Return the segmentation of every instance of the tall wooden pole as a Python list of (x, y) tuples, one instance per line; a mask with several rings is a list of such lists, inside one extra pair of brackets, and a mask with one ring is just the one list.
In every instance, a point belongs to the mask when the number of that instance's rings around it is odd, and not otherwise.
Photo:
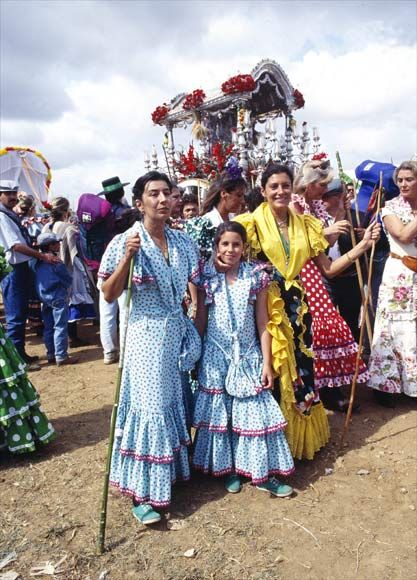
[[(364, 336), (365, 323), (365, 319), (362, 318), (360, 330), (360, 335), (354, 376), (353, 378), (348, 409), (344, 426), (340, 442), (340, 447), (342, 447), (349, 427), (355, 397), (357, 380), (358, 376)], [(368, 289), (371, 287), (373, 264), (376, 243), (373, 239), (371, 252), (367, 283), (368, 285)], [(380, 171), (379, 187), (377, 201), (377, 211), (376, 216), (378, 216), (380, 212), (382, 191), (382, 179), (383, 175)], [(364, 308), (367, 310), (370, 293), (368, 290), (365, 298)]]
[(112, 454), (114, 439), (116, 420), (119, 403), (121, 382), (123, 369), (127, 333), (129, 318), (129, 314), (132, 291), (132, 281), (135, 255), (131, 259), (129, 272), (127, 293), (125, 303), (125, 311), (123, 321), (123, 325), (121, 337), (119, 363), (117, 375), (115, 396), (112, 410), (110, 426), (110, 432), (108, 445), (106, 465), (101, 502), (101, 506), (99, 522), (99, 530), (97, 540), (97, 554), (102, 555), (104, 551), (105, 534), (107, 513), (108, 490), (110, 474)]

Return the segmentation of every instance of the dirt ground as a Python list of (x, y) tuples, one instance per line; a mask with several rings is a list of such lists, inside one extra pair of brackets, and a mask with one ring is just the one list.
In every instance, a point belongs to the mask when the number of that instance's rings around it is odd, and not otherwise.
[[(394, 410), (376, 406), (366, 388), (359, 388), (360, 412), (354, 416), (346, 446), (340, 454), (338, 446), (344, 415), (329, 412), (332, 441), (312, 462), (299, 462), (290, 482), (295, 488), (295, 495), (288, 499), (273, 498), (246, 484), (239, 495), (226, 494), (221, 480), (195, 475), (190, 483), (175, 486), (172, 508), (161, 523), (152, 528), (144, 528), (131, 516), (129, 500), (112, 491), (109, 496), (106, 551), (100, 558), (94, 555), (111, 408), (115, 386), (116, 366), (103, 366), (96, 327), (89, 325), (81, 327), (80, 335), (90, 340), (91, 346), (77, 350), (81, 362), (73, 367), (51, 367), (42, 360), (42, 370), (30, 375), (42, 397), (43, 407), (59, 433), (56, 441), (32, 455), (16, 457), (0, 453), (0, 560), (11, 551), (16, 551), (17, 558), (0, 572), (13, 570), (29, 580), (31, 568), (48, 560), (54, 563), (64, 558), (56, 578), (121, 580), (127, 578), (179, 580), (220, 579), (391, 580), (416, 579), (416, 452), (417, 402), (402, 397)], [(28, 353), (45, 355), (40, 339), (29, 333)], [(194, 549), (194, 557), (186, 557), (184, 552)]]

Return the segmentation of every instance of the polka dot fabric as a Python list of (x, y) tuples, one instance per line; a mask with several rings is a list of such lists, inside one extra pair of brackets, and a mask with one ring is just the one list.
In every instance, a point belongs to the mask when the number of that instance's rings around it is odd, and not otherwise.
[[(195, 468), (217, 476), (235, 472), (249, 478), (255, 484), (266, 481), (273, 474), (290, 474), (294, 468), (293, 460), (284, 433), (286, 422), (278, 405), (270, 391), (263, 390), (261, 385), (262, 357), (256, 330), (254, 304), (257, 293), (269, 284), (269, 277), (262, 269), (252, 264), (242, 263), (235, 283), (227, 289), (224, 275), (216, 272), (212, 266), (206, 265), (198, 281), (206, 290), (206, 300), (209, 306), (207, 331), (203, 343), (203, 352), (199, 367), (199, 386), (194, 413), (194, 426), (197, 430), (193, 458)], [(233, 361), (235, 346), (232, 336), (234, 326), (231, 322), (231, 316), (235, 320), (239, 345), (239, 356)]]
[[(300, 276), (305, 287), (312, 317), (314, 364), (315, 384), (317, 388), (326, 387), (337, 387), (350, 384), (354, 377), (358, 347), (346, 322), (334, 306), (324, 285), (320, 272), (313, 262), (308, 261), (301, 272)], [(325, 228), (329, 225), (329, 216), (322, 201), (318, 200), (312, 201), (310, 206), (302, 195), (292, 194), (292, 201), (300, 213), (314, 216), (320, 220)], [(361, 359), (357, 383), (365, 383), (370, 377), (365, 364)]]
[(26, 366), (16, 350), (14, 345), (5, 335), (4, 330), (0, 323), (0, 448), (5, 448), (14, 453), (22, 453), (34, 451), (38, 442), (46, 444), (55, 437), (55, 430), (40, 407), (39, 396), (33, 385), (26, 376)]
[(142, 224), (136, 224), (130, 230), (114, 239), (107, 248), (100, 267), (99, 276), (104, 280), (114, 271), (125, 251), (126, 238), (137, 232), (141, 239), (141, 248), (135, 257), (132, 298), (123, 371), (110, 478), (112, 484), (124, 494), (157, 507), (169, 506), (171, 498), (171, 487), (176, 480), (189, 478), (188, 447), (191, 443), (187, 427), (179, 362), (186, 355), (188, 365), (194, 364), (200, 355), (200, 340), (197, 333), (190, 330), (190, 322), (183, 314), (181, 304), (188, 282), (198, 272), (198, 251), (189, 237), (184, 233), (166, 228), (165, 233), (168, 244), (169, 265)]

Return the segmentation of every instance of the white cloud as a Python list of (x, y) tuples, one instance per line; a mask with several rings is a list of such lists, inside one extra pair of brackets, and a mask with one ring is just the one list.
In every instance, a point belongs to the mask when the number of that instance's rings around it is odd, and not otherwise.
[[(365, 158), (399, 161), (412, 155), (415, 149), (416, 100), (415, 39), (415, 4), (411, 2), (382, 3), (378, 2), (189, 2), (148, 3), (144, 2), (60, 3), (37, 3), (36, 10), (31, 11), (34, 4), (16, 1), (5, 6), (9, 11), (15, 6), (24, 7), (32, 27), (25, 39), (24, 52), (19, 51), (16, 19), (3, 17), (2, 60), (8, 59), (8, 71), (19, 68), (19, 90), (32, 91), (34, 70), (48, 71), (44, 88), (38, 78), (36, 94), (50, 102), (54, 115), (43, 120), (15, 120), (18, 110), (1, 123), (2, 145), (27, 145), (41, 151), (52, 165), (52, 194), (66, 194), (74, 198), (84, 191), (99, 191), (102, 179), (115, 175), (133, 182), (143, 170), (143, 152), (162, 142), (164, 129), (152, 125), (150, 115), (155, 107), (179, 93), (201, 87), (209, 91), (233, 74), (249, 72), (262, 58), (273, 58), (284, 68), (292, 84), (303, 92), (307, 106), (296, 114), (297, 118), (319, 126), (325, 149), (330, 153), (340, 149), (346, 169), (351, 169)], [(36, 40), (39, 29), (48, 29), (48, 22), (53, 25), (52, 41), (44, 34), (41, 45)], [(80, 17), (87, 18), (94, 13), (87, 36), (79, 27)], [(187, 133), (179, 130), (176, 141), (187, 145)], [(105, 33), (112, 22), (116, 31), (117, 41)], [(29, 98), (20, 109), (27, 115)], [(57, 84), (48, 89), (55, 75)]]

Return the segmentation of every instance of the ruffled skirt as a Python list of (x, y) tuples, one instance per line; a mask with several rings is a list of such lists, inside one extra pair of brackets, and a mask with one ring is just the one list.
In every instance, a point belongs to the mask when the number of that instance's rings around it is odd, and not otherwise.
[[(314, 379), (316, 388), (327, 387), (337, 387), (350, 384), (354, 377), (358, 347), (346, 322), (335, 308), (325, 287), (319, 271), (313, 262), (309, 261), (302, 270), (300, 275), (307, 294), (309, 307), (312, 317), (314, 362)], [(369, 376), (365, 363), (361, 360), (357, 382), (364, 383), (368, 380)]]
[(3, 328), (0, 324), (0, 449), (5, 448), (14, 453), (22, 453), (34, 451), (38, 442), (44, 444), (50, 442), (56, 435), (53, 427), (40, 407), (40, 402), (38, 393), (26, 375), (26, 366), (17, 351), (14, 345), (5, 335)]
[(217, 476), (235, 473), (248, 477), (254, 485), (264, 482), (273, 474), (288, 475), (294, 471), (294, 463), (284, 433), (286, 422), (277, 403), (270, 392), (265, 390), (256, 395), (243, 398), (232, 397), (221, 389), (205, 389), (200, 387), (197, 398), (194, 414), (194, 426), (197, 430), (194, 446), (193, 465), (198, 470)]

